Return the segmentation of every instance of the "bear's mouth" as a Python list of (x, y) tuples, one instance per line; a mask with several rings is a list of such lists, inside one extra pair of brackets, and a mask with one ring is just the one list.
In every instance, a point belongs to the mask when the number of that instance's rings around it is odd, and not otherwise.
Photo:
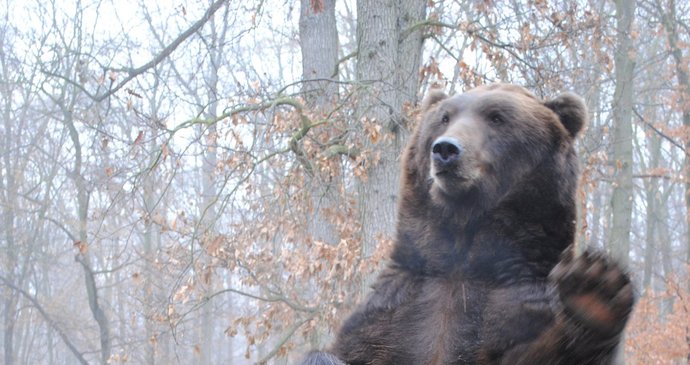
[(469, 178), (460, 173), (457, 168), (453, 169), (442, 169), (434, 168), (431, 172), (431, 179), (435, 181), (444, 182), (445, 184), (449, 183), (456, 184), (461, 184), (469, 180)]
[(449, 194), (453, 194), (465, 191), (475, 182), (477, 177), (468, 161), (456, 161), (455, 163), (449, 164), (444, 164), (432, 163), (429, 172), (429, 188), (435, 186), (442, 191)]
[(446, 182), (444, 185), (451, 184), (455, 186), (462, 186), (466, 184), (470, 180), (468, 177), (454, 173), (448, 172), (444, 172), (436, 175), (438, 180)]
[(458, 175), (455, 171), (446, 169), (442, 170), (439, 170), (435, 171), (434, 176), (440, 178), (448, 179), (449, 178), (457, 178), (462, 179), (462, 176)]
[(435, 160), (432, 164), (430, 171), (430, 176), (434, 178), (443, 179), (466, 180), (466, 176), (463, 176), (461, 164), (457, 161), (448, 164), (438, 163)]
[[(451, 170), (435, 171), (428, 177), (428, 188), (432, 195), (440, 192), (445, 195), (450, 195), (454, 196), (462, 193), (468, 191), (472, 184), (469, 178)], [(433, 192), (437, 190), (437, 193)]]

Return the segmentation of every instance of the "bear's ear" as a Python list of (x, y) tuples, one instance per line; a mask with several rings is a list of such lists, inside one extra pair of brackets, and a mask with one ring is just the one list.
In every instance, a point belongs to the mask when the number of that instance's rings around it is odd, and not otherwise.
[(573, 138), (582, 130), (587, 121), (587, 108), (583, 99), (579, 96), (572, 93), (566, 92), (549, 101), (545, 102), (545, 106), (555, 112), (559, 117), (561, 122)]
[(432, 106), (443, 100), (447, 98), (448, 96), (443, 90), (439, 89), (431, 89), (428, 93), (424, 100), (422, 104), (422, 110), (425, 111), (429, 110)]

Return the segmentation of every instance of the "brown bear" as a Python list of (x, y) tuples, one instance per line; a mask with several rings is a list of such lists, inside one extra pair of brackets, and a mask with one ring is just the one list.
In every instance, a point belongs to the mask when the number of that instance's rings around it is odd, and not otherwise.
[(308, 364), (610, 364), (633, 305), (633, 291), (629, 278), (619, 267), (600, 254), (586, 252), (575, 258), (572, 252), (576, 226), (575, 194), (578, 180), (578, 164), (573, 142), (588, 118), (583, 99), (568, 92), (544, 103), (519, 86), (494, 84), (451, 97), (433, 90), (423, 103), (421, 121), (408, 144), (403, 160), (396, 242), (387, 268), (380, 274), (368, 299), (345, 321), (330, 352), (311, 352), (302, 363)]

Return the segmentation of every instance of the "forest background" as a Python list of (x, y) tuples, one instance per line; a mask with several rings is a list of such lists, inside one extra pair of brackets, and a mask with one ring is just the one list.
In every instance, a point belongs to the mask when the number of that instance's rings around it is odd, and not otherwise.
[(585, 97), (592, 120), (577, 146), (583, 171), (579, 191), (578, 245), (604, 249), (626, 265), (634, 276), (639, 300), (626, 335), (625, 358), (628, 364), (687, 364), (690, 353), (690, 299), (689, 295), (690, 219), (690, 2), (670, 0), (503, 0), (280, 0), (154, 1), (76, 0), (26, 1), (4, 0), (0, 6), (0, 348), (2, 364), (291, 364), (309, 349), (327, 345), (339, 323), (367, 291), (371, 277), (384, 262), (394, 228), (400, 152), (417, 120), (419, 100), (433, 86), (454, 93), (497, 81), (521, 84), (543, 99), (571, 90)]

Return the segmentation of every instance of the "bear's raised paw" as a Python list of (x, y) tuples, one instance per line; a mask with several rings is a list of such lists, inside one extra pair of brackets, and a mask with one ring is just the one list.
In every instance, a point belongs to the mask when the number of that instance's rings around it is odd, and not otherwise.
[(568, 249), (563, 256), (561, 262), (551, 271), (550, 278), (555, 285), (562, 304), (564, 314), (576, 325), (585, 327), (605, 336), (616, 336), (623, 330), (628, 319), (634, 303), (633, 287), (630, 279), (623, 269), (600, 253), (585, 252), (577, 257), (573, 257), (572, 250)]

